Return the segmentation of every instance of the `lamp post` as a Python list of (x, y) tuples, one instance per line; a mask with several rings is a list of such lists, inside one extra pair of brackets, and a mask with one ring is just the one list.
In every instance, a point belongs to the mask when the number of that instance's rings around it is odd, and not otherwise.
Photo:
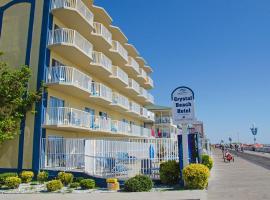
[(254, 145), (256, 142), (256, 137), (258, 130), (257, 126), (256, 128), (254, 123), (250, 129), (252, 133), (252, 134), (254, 137)]

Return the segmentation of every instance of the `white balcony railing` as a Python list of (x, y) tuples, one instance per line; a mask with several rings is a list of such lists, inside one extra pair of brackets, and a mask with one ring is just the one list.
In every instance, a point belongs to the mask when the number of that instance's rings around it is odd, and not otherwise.
[(119, 133), (127, 135), (131, 134), (130, 133), (130, 127), (129, 123), (128, 123), (121, 121), (116, 120), (112, 120), (112, 132)]
[(140, 70), (140, 74), (138, 76), (143, 78), (143, 79), (147, 80), (147, 74), (142, 68), (138, 69)]
[(156, 117), (155, 119), (155, 123), (158, 124), (173, 124), (172, 121), (172, 117), (170, 116), (163, 116), (161, 117)]
[(129, 80), (128, 76), (120, 67), (114, 66), (112, 68), (112, 73), (113, 77), (120, 79), (122, 81), (127, 85), (129, 84)]
[(102, 66), (104, 68), (108, 71), (112, 73), (112, 61), (106, 56), (101, 52), (99, 52), (93, 51), (93, 62), (92, 60), (91, 64), (96, 65)]
[(102, 37), (111, 45), (112, 45), (112, 35), (110, 31), (102, 24), (97, 22), (94, 22), (94, 28), (93, 33)]
[(47, 108), (46, 110), (45, 125), (65, 126), (69, 126), (71, 127), (87, 129), (90, 128), (91, 121), (91, 117), (89, 114), (89, 113), (76, 109), (67, 107), (55, 107), (53, 108)]
[(147, 99), (148, 98), (148, 94), (147, 90), (142, 87), (140, 87), (140, 96), (146, 98)]
[(148, 76), (147, 75), (146, 84), (149, 84), (152, 88), (154, 84), (152, 78)]
[(148, 110), (146, 108), (142, 107), (141, 108), (141, 116), (145, 118), (148, 118)]
[(56, 107), (52, 108), (47, 108), (46, 111), (46, 115), (44, 125), (65, 126), (71, 127), (98, 131), (111, 131), (111, 120), (112, 119), (99, 116), (94, 116), (87, 112), (73, 108), (67, 107)]
[(155, 114), (153, 112), (149, 111), (147, 111), (147, 118), (152, 121), (154, 122), (155, 120)]
[(129, 56), (128, 59), (128, 64), (127, 65), (131, 67), (139, 74), (140, 73), (140, 69), (139, 65), (135, 60), (133, 57)]
[(148, 102), (153, 103), (154, 103), (154, 96), (152, 94), (148, 93), (147, 96)]
[(118, 41), (112, 40), (112, 48), (111, 50), (118, 53), (127, 61), (128, 61), (128, 53), (127, 51)]
[(135, 90), (139, 95), (140, 91), (140, 85), (134, 80), (130, 78), (129, 79), (129, 88)]
[(116, 92), (113, 92), (112, 99), (112, 104), (121, 106), (122, 107), (128, 110), (129, 108), (129, 99), (126, 97)]
[(112, 102), (112, 89), (108, 87), (101, 83), (93, 82), (92, 85), (92, 91), (91, 95), (95, 97), (99, 97), (104, 99), (110, 102)]
[(138, 136), (149, 137), (150, 129), (143, 128), (137, 125), (131, 124), (127, 122), (120, 121), (116, 120), (111, 120), (110, 118), (92, 115), (88, 112), (73, 108), (67, 107), (53, 107), (51, 108), (47, 108), (45, 114), (45, 119), (42, 125), (51, 126), (56, 126), (60, 127), (61, 126), (65, 127), (81, 129), (91, 131), (98, 131), (112, 133), (116, 133), (133, 136)]
[(52, 84), (50, 83), (52, 83), (72, 85), (91, 93), (91, 86), (92, 78), (83, 73), (75, 68), (66, 66), (51, 66), (53, 67), (48, 67), (46, 70), (46, 83)]
[(62, 8), (73, 9), (77, 11), (93, 28), (93, 23), (94, 17), (93, 13), (89, 10), (87, 6), (80, 0), (53, 0), (51, 4), (51, 8), (52, 10)]
[(144, 137), (151, 137), (151, 130), (147, 128), (141, 127), (141, 136)]
[(132, 101), (130, 101), (129, 110), (131, 112), (135, 113), (139, 115), (141, 114), (141, 109), (140, 105)]
[(53, 31), (50, 31), (49, 38), (49, 45), (59, 44), (68, 45), (73, 45), (85, 54), (90, 58), (92, 59), (92, 57), (93, 45), (76, 31), (71, 29), (61, 28), (62, 29), (57, 29)]

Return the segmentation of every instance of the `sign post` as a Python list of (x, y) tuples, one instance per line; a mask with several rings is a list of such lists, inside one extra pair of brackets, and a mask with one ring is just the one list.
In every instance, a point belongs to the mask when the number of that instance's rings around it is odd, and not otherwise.
[(179, 151), (180, 171), (182, 177), (182, 171), (185, 166), (189, 164), (189, 159), (188, 138), (188, 128), (189, 124), (191, 124), (195, 121), (194, 100), (194, 93), (190, 88), (183, 86), (182, 87), (178, 87), (174, 90), (173, 91), (171, 95), (172, 107), (172, 115), (174, 124), (179, 125), (182, 127), (182, 135), (179, 135), (178, 139), (179, 145)]

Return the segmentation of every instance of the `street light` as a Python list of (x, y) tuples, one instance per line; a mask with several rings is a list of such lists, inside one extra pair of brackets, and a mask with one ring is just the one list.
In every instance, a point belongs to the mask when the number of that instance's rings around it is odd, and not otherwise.
[(250, 129), (252, 133), (252, 134), (254, 137), (254, 145), (256, 142), (256, 137), (258, 130), (257, 126), (256, 128), (254, 123)]

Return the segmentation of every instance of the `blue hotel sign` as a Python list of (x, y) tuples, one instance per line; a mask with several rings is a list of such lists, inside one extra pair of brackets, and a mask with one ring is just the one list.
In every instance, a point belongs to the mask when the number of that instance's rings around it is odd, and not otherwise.
[(181, 87), (179, 87), (174, 90), (171, 95), (172, 104), (172, 115), (174, 123), (175, 124), (180, 124), (193, 122), (195, 120), (194, 103), (194, 93), (190, 88), (183, 86)]

